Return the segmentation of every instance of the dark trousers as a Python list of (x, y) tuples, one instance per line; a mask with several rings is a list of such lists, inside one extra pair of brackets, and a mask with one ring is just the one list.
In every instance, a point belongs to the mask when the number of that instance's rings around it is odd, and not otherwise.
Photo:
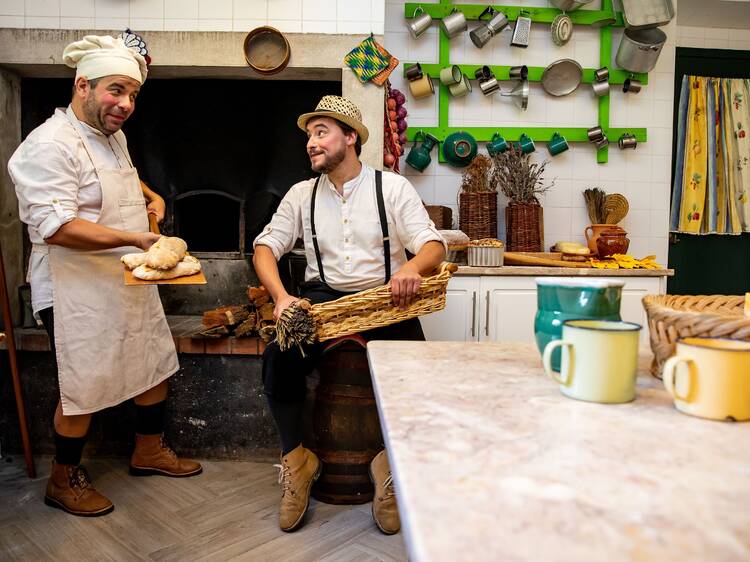
[[(266, 347), (263, 356), (262, 376), (269, 407), (276, 424), (281, 442), (282, 454), (286, 455), (302, 442), (302, 413), (307, 390), (306, 378), (316, 366), (323, 352), (324, 344), (319, 343), (305, 347), (305, 357), (296, 346), (283, 352), (275, 342)], [(363, 332), (359, 334), (365, 341), (381, 340), (412, 340), (421, 341), (425, 339), (418, 319), (415, 318), (392, 325)], [(348, 294), (333, 289), (324, 283), (314, 282), (304, 284), (300, 295), (307, 298), (314, 304), (335, 300)]]

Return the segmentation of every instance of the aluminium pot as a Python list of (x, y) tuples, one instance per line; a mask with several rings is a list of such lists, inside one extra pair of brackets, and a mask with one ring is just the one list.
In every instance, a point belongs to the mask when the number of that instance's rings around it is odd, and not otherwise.
[(636, 73), (646, 73), (651, 71), (655, 66), (663, 46), (666, 42), (667, 36), (661, 29), (655, 28), (647, 29), (625, 29), (616, 56), (616, 62), (618, 66), (628, 71)]

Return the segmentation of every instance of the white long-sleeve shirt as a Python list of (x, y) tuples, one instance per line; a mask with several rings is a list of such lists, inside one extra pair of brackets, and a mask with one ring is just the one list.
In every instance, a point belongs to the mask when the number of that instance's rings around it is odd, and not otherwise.
[[(30, 133), (9, 160), (8, 169), (16, 190), (21, 221), (28, 225), (29, 240), (34, 244), (42, 244), (63, 225), (77, 217), (93, 222), (98, 220), (102, 203), (101, 187), (93, 165), (80, 139), (66, 116), (66, 112), (75, 119), (72, 107), (66, 109), (58, 108), (48, 120)], [(108, 136), (81, 121), (83, 131), (96, 159), (106, 168), (128, 168), (130, 161), (124, 134), (120, 131)], [(32, 289), (32, 307), (35, 312), (52, 306), (52, 278), (47, 254), (32, 251), (27, 277)]]
[[(315, 223), (326, 283), (335, 289), (343, 291), (359, 291), (383, 284), (385, 274), (383, 250), (383, 239), (377, 204), (374, 169), (363, 164), (360, 174), (344, 184), (341, 196), (326, 175), (322, 175), (318, 186), (315, 210)], [(406, 263), (405, 248), (415, 255), (427, 241), (438, 241), (446, 245), (428, 215), (417, 192), (407, 179), (394, 173), (383, 172), (383, 194), (389, 230), (391, 270), (394, 274)], [(310, 202), (315, 178), (296, 183), (284, 197), (271, 221), (254, 241), (254, 246), (263, 245), (270, 248), (277, 260), (292, 249), (298, 237), (303, 239), (307, 261), (305, 276), (306, 281), (320, 278), (312, 238), (310, 223)]]

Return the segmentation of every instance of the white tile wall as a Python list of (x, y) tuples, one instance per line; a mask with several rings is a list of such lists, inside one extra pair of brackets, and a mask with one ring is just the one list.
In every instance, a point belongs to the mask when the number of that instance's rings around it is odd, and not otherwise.
[(677, 31), (677, 45), (681, 47), (704, 48), (712, 48), (742, 50), (746, 50), (750, 51), (750, 29), (705, 28), (701, 27), (678, 26)]
[[(568, 151), (552, 159), (546, 148), (546, 139), (536, 139), (536, 160), (549, 159), (546, 177), (555, 179), (555, 185), (543, 198), (546, 244), (550, 245), (559, 240), (584, 241), (583, 229), (591, 222), (586, 214), (582, 190), (599, 185), (608, 192), (625, 194), (632, 209), (623, 224), (632, 240), (631, 252), (640, 257), (655, 253), (661, 263), (666, 263), (671, 163), (672, 105), (676, 26), (674, 22), (665, 28), (668, 40), (655, 71), (649, 75), (649, 84), (637, 95), (625, 94), (617, 87), (612, 88), (610, 119), (613, 127), (647, 127), (650, 142), (640, 144), (635, 151), (620, 152), (615, 143), (611, 145), (608, 164), (597, 164), (593, 146), (574, 142)], [(569, 96), (557, 98), (546, 95), (539, 84), (532, 84), (528, 111), (521, 112), (508, 99), (497, 95), (485, 99), (477, 89), (470, 95), (450, 102), (449, 126), (508, 126), (589, 127), (597, 124), (597, 101), (588, 87), (583, 86)], [(451, 62), (471, 64), (522, 64), (544, 66), (560, 58), (575, 58), (586, 68), (599, 68), (599, 34), (597, 30), (577, 26), (571, 41), (564, 48), (552, 44), (548, 25), (532, 24), (531, 46), (527, 49), (510, 48), (508, 33), (495, 38), (481, 50), (473, 45), (466, 34), (454, 39), (451, 48)], [(438, 23), (417, 40), (412, 39), (405, 26), (402, 0), (387, 0), (385, 12), (385, 46), (403, 62), (438, 63)], [(433, 163), (421, 174), (410, 168), (402, 159), (401, 167), (426, 202), (451, 206), (457, 223), (457, 201), (462, 171), (437, 162), (437, 150), (433, 150)], [(411, 128), (437, 125), (437, 96), (421, 100), (411, 99), (400, 67), (390, 76), (394, 86), (407, 94), (408, 123)], [(513, 4), (547, 6), (545, 0), (516, 0)], [(504, 237), (504, 214), (499, 213), (499, 233)], [(613, 52), (618, 46), (620, 33), (613, 35)], [(465, 3), (486, 4), (486, 0), (461, 0)], [(498, 199), (501, 208), (507, 204), (502, 196)], [(511, 84), (506, 82), (502, 87), (506, 91)]]
[(74, 29), (79, 25), (86, 28), (110, 30), (129, 27), (137, 31), (164, 30), (246, 31), (262, 25), (271, 25), (285, 32), (368, 34), (384, 34), (385, 0), (0, 0), (0, 27), (33, 28), (37, 27)]

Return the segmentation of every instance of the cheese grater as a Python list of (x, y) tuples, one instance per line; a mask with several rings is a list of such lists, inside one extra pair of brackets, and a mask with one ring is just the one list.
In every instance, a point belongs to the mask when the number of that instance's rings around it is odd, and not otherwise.
[(516, 24), (512, 36), (510, 44), (512, 46), (525, 48), (528, 47), (531, 28), (531, 19), (521, 12), (517, 18)]

